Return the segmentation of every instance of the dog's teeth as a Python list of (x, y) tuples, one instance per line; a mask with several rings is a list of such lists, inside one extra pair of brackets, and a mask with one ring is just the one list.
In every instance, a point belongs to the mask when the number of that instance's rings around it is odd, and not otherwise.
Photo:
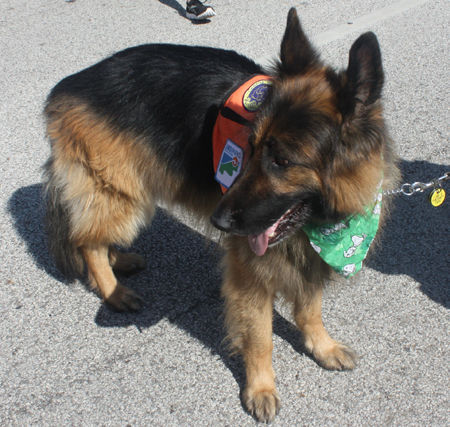
[(272, 232), (269, 236), (270, 238), (275, 236), (275, 232)]

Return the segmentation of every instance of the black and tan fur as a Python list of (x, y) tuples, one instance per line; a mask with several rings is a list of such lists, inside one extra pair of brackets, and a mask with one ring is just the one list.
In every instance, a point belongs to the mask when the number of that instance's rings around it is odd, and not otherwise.
[[(380, 100), (384, 77), (378, 43), (373, 33), (363, 34), (351, 48), (348, 69), (337, 73), (322, 62), (302, 31), (295, 9), (291, 9), (281, 47), (280, 59), (272, 70), (263, 70), (252, 61), (234, 52), (208, 48), (167, 45), (147, 45), (125, 50), (60, 82), (49, 95), (45, 111), (52, 155), (46, 165), (47, 225), (51, 250), (59, 267), (69, 277), (78, 277), (87, 265), (90, 283), (108, 305), (117, 311), (140, 310), (142, 299), (117, 281), (115, 272), (129, 273), (146, 265), (141, 255), (120, 253), (113, 245), (128, 246), (151, 220), (158, 202), (181, 206), (207, 220), (225, 233), (224, 281), (225, 319), (231, 345), (243, 354), (246, 368), (246, 383), (242, 399), (249, 411), (260, 421), (271, 421), (280, 407), (272, 366), (272, 314), (274, 297), (279, 293), (292, 303), (294, 319), (304, 338), (304, 347), (327, 369), (353, 369), (356, 357), (350, 348), (330, 338), (323, 326), (321, 315), (322, 288), (332, 272), (312, 248), (300, 226), (310, 221), (337, 221), (364, 209), (372, 200), (382, 177), (384, 189), (394, 186), (398, 178), (396, 162), (385, 127)], [(253, 74), (270, 73), (275, 83), (250, 130), (251, 156), (239, 177), (224, 196), (214, 178), (211, 141), (213, 126), (222, 103), (233, 88)], [(285, 214), (289, 217), (291, 233), (269, 248), (263, 256), (257, 256), (250, 249), (247, 236), (263, 232)]]

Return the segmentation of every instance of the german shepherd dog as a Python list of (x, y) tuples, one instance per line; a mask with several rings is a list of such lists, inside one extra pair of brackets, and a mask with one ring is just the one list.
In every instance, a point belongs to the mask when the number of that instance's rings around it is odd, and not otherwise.
[[(225, 250), (223, 289), (225, 304), (225, 322), (232, 349), (242, 353), (246, 370), (246, 383), (242, 395), (243, 404), (258, 421), (272, 421), (281, 406), (272, 365), (272, 319), (274, 298), (279, 295), (292, 304), (294, 321), (303, 335), (305, 349), (326, 369), (354, 369), (357, 356), (349, 347), (332, 339), (324, 328), (321, 315), (322, 288), (334, 272), (312, 247), (303, 227), (312, 223), (337, 222), (356, 214), (363, 214), (379, 190), (392, 188), (397, 184), (399, 173), (383, 117), (381, 98), (384, 77), (378, 40), (372, 32), (361, 35), (351, 47), (347, 69), (339, 72), (324, 64), (302, 30), (295, 8), (289, 12), (278, 60), (267, 70), (235, 52), (212, 48), (169, 45), (144, 45), (124, 50), (78, 73), (64, 79), (50, 92), (45, 109), (51, 155), (45, 166), (47, 216), (46, 220), (50, 249), (60, 269), (69, 277), (82, 277), (86, 266), (90, 286), (97, 291), (108, 306), (118, 311), (140, 310), (143, 302), (134, 292), (120, 284), (114, 273), (130, 273), (145, 266), (144, 258), (134, 253), (120, 253), (116, 246), (130, 246), (141, 228), (151, 221), (157, 201), (181, 206), (222, 231)], [(260, 73), (268, 76), (272, 82), (265, 99), (248, 128), (249, 156), (240, 173), (224, 195), (216, 179), (213, 164), (212, 137), (215, 121), (226, 98), (241, 83)]]

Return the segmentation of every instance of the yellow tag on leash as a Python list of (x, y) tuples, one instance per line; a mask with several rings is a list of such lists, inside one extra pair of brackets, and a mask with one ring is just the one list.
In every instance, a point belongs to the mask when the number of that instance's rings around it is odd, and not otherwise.
[(431, 205), (435, 207), (437, 207), (441, 205), (444, 201), (446, 197), (445, 189), (441, 188), (437, 188), (439, 189), (434, 189), (430, 194), (428, 199)]

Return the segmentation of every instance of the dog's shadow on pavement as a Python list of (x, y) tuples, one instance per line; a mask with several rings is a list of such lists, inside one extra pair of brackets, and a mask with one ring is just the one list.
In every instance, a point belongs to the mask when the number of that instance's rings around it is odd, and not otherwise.
[[(148, 328), (165, 318), (183, 329), (201, 342), (215, 354), (220, 356), (242, 389), (245, 379), (242, 360), (237, 357), (230, 357), (225, 345), (222, 315), (223, 302), (220, 296), (221, 273), (220, 268), (221, 249), (215, 242), (206, 243), (204, 237), (170, 216), (162, 208), (158, 210), (151, 227), (141, 234), (130, 250), (140, 253), (147, 259), (148, 265), (146, 269), (130, 277), (121, 277), (121, 282), (141, 295), (146, 303), (142, 312), (135, 314), (116, 314), (101, 304), (95, 319), (100, 327), (125, 327), (132, 324), (139, 328)], [(428, 204), (426, 194), (417, 194), (410, 197), (396, 195), (395, 208), (385, 227), (378, 251), (367, 265), (385, 274), (408, 275), (421, 284), (421, 289), (427, 296), (445, 307), (450, 309), (450, 258), (447, 253), (447, 244), (450, 233), (450, 199), (436, 209)], [(48, 254), (43, 223), (44, 210), (41, 184), (17, 189), (9, 200), (8, 209), (13, 219), (16, 230), (27, 244), (28, 252), (39, 267), (60, 281), (64, 281)], [(405, 161), (401, 164), (404, 182), (427, 181), (441, 176), (450, 169), (445, 166), (418, 161), (412, 162)], [(300, 333), (284, 318), (275, 312), (274, 321), (274, 332), (292, 345), (297, 352), (303, 353)]]
[[(223, 301), (220, 295), (221, 278), (220, 263), (222, 250), (218, 244), (205, 241), (205, 237), (176, 220), (159, 208), (150, 229), (139, 237), (131, 249), (145, 256), (148, 264), (146, 269), (127, 278), (121, 277), (121, 282), (136, 291), (146, 302), (144, 309), (138, 314), (116, 314), (102, 304), (95, 318), (97, 324), (104, 327), (116, 327), (134, 325), (139, 329), (149, 328), (164, 318), (186, 331), (209, 349), (211, 353), (220, 356), (224, 363), (233, 375), (242, 391), (245, 380), (243, 361), (240, 357), (231, 356), (228, 350), (223, 325)], [(297, 351), (302, 354), (300, 333), (293, 328), (291, 324), (275, 311), (274, 324), (274, 332), (290, 342)]]
[[(442, 186), (448, 193), (448, 198), (440, 207), (433, 207), (428, 201), (429, 191), (422, 193), (417, 193), (411, 196), (401, 195), (384, 197), (395, 197), (393, 211), (382, 232), (380, 245), (367, 264), (371, 268), (386, 274), (399, 275), (408, 275), (420, 284), (420, 288), (425, 295), (445, 307), (450, 309), (450, 255), (447, 251), (450, 238), (450, 180), (447, 184), (443, 181)], [(402, 161), (400, 165), (403, 177), (402, 182), (412, 183), (417, 181), (427, 183), (442, 176), (450, 170), (450, 166), (434, 164), (423, 161), (416, 161), (412, 162)]]
[[(222, 318), (223, 304), (220, 294), (221, 274), (219, 265), (222, 252), (218, 244), (206, 241), (205, 237), (175, 219), (162, 209), (158, 209), (150, 228), (142, 233), (129, 250), (140, 253), (147, 259), (147, 268), (128, 277), (119, 276), (121, 283), (137, 292), (145, 300), (145, 305), (141, 313), (116, 313), (101, 304), (94, 321), (101, 327), (126, 327), (133, 324), (139, 329), (149, 328), (163, 319), (168, 320), (186, 331), (205, 345), (214, 354), (219, 355), (233, 375), (242, 390), (245, 379), (243, 363), (240, 357), (230, 357), (226, 344)], [(47, 249), (47, 241), (44, 229), (44, 209), (42, 185), (37, 184), (18, 189), (9, 200), (8, 210), (13, 219), (15, 228), (27, 245), (27, 251), (39, 268), (63, 283), (64, 278), (54, 265)], [(275, 312), (274, 323), (274, 331), (301, 353), (300, 334), (279, 314)]]

